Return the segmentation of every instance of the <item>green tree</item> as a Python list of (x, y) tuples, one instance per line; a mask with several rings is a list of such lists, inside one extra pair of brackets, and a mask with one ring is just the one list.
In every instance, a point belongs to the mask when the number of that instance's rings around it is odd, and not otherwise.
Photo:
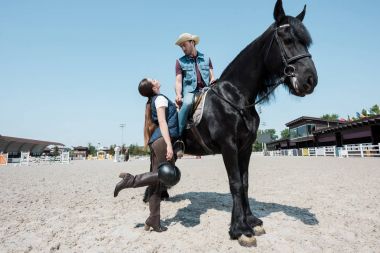
[(368, 116), (367, 110), (366, 109), (362, 109), (361, 115), (362, 114), (364, 116)]
[(284, 139), (290, 138), (290, 133), (289, 128), (287, 128), (281, 131), (281, 138)]
[(252, 147), (253, 151), (256, 152), (261, 152), (262, 150), (262, 143), (260, 143), (256, 141), (255, 142)]
[(256, 140), (252, 146), (253, 151), (262, 151), (263, 147), (263, 143), (267, 143), (275, 140), (279, 138), (278, 137), (276, 134), (276, 130), (274, 129), (266, 129), (264, 130), (258, 130)]
[(97, 155), (97, 151), (95, 147), (96, 146), (94, 146), (90, 143), (88, 143), (88, 150), (90, 151), (88, 151), (90, 155), (95, 156)]
[(58, 156), (59, 154), (59, 150), (57, 146), (56, 145), (53, 149), (53, 156)]
[(335, 121), (339, 119), (339, 115), (337, 114), (330, 114), (332, 115), (328, 114), (324, 114), (324, 115), (320, 117), (321, 119), (328, 120), (335, 120)]
[(278, 136), (276, 134), (276, 130), (274, 129), (266, 129), (262, 130), (258, 130), (257, 135), (257, 141), (261, 142), (265, 142), (272, 141), (278, 139)]
[(272, 140), (276, 140), (278, 139), (278, 135), (276, 135), (276, 130), (274, 129), (268, 129), (264, 130), (265, 133), (269, 133)]
[(380, 114), (380, 109), (378, 105), (377, 104), (373, 105), (370, 109), (370, 112), (371, 116), (378, 115)]
[(110, 146), (109, 154), (113, 156), (115, 153), (115, 149), (116, 145), (115, 144)]
[(136, 144), (131, 144), (129, 147), (129, 154), (132, 155), (148, 155), (150, 154), (149, 150), (145, 149), (143, 146), (139, 146)]
[(129, 151), (130, 155), (137, 155), (138, 151), (138, 146), (134, 144), (131, 144), (129, 147)]

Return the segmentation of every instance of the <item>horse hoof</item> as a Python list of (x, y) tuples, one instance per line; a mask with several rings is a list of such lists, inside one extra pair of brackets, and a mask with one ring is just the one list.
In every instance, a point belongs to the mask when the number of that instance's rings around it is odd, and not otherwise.
[(119, 178), (124, 178), (127, 173), (120, 173), (119, 176)]
[(249, 237), (244, 235), (241, 235), (238, 239), (238, 241), (241, 246), (248, 247), (256, 246), (257, 245), (256, 240), (257, 239), (253, 236)]
[(254, 232), (256, 236), (258, 236), (262, 235), (266, 233), (263, 227), (264, 226), (255, 226), (254, 228)]

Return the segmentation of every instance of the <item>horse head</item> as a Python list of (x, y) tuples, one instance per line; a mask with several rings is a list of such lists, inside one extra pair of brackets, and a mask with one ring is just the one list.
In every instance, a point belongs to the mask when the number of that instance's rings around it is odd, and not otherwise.
[(271, 27), (271, 40), (267, 48), (266, 56), (264, 62), (269, 75), (283, 78), (283, 81), (290, 90), (291, 93), (297, 96), (304, 96), (312, 93), (318, 81), (317, 72), (308, 49), (312, 42), (311, 36), (302, 22), (306, 12), (306, 4), (303, 10), (297, 17), (287, 16), (284, 11), (281, 0), (277, 0), (274, 10), (274, 16), (275, 22)]

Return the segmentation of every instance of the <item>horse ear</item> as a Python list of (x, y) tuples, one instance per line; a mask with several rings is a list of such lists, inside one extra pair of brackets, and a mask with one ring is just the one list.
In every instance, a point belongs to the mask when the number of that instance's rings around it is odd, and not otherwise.
[(305, 16), (306, 10), (306, 5), (304, 5), (303, 11), (297, 16), (295, 17), (298, 19), (302, 22)]
[(276, 5), (275, 3), (274, 14), (274, 18), (277, 23), (279, 23), (284, 16), (285, 18), (285, 14), (282, 4), (282, 0), (277, 0)]

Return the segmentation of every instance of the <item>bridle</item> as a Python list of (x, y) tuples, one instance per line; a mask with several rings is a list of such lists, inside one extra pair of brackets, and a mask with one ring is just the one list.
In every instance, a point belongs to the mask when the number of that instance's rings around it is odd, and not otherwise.
[(290, 63), (293, 63), (301, 59), (306, 58), (312, 58), (311, 54), (307, 53), (301, 54), (291, 57), (288, 56), (285, 50), (285, 48), (278, 34), (278, 30), (282, 28), (290, 27), (290, 25), (289, 24), (286, 24), (279, 26), (274, 29), (274, 32), (270, 43), (265, 56), (264, 61), (266, 60), (268, 56), (274, 40), (275, 40), (278, 46), (280, 51), (281, 57), (284, 67), (283, 73), (283, 77), (295, 77), (295, 72), (296, 68)]

